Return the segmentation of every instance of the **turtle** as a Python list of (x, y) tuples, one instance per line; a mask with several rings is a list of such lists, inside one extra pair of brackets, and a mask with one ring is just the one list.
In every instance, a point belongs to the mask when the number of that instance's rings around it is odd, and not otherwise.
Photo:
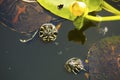
[[(55, 41), (57, 36), (58, 30), (57, 30), (58, 28), (56, 27), (60, 27), (61, 21), (62, 19), (59, 17), (51, 13), (47, 10), (42, 7), (39, 3), (33, 0), (29, 0), (29, 2), (26, 0), (0, 0), (0, 24), (11, 29), (12, 30), (22, 34), (25, 36), (25, 39), (20, 39), (20, 41), (24, 43), (29, 41), (33, 39), (34, 37), (38, 32), (39, 30), (39, 35), (43, 41), (49, 42), (51, 41)], [(53, 31), (51, 32), (50, 33), (49, 31)], [(46, 31), (47, 31), (49, 32), (45, 32)]]
[(64, 66), (65, 66), (65, 67), (68, 72), (72, 72), (77, 75), (77, 74), (81, 73), (85, 73), (86, 78), (89, 80), (120, 80), (120, 36), (111, 36), (113, 37), (108, 37), (94, 43), (92, 45), (88, 51), (87, 58), (85, 60), (81, 60), (81, 59), (77, 57), (73, 57), (67, 60)]

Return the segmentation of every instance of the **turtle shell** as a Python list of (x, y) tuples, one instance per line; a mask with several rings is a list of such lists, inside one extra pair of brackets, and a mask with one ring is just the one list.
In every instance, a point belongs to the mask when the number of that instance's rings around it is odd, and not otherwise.
[(35, 2), (30, 3), (22, 1), (23, 0), (0, 0), (0, 24), (1, 24), (8, 27), (13, 30), (21, 33), (29, 33), (34, 31), (38, 29), (39, 29), (39, 28), (42, 24), (47, 23), (58, 18), (58, 17), (45, 10), (43, 7), (41, 7), (39, 3)]
[(89, 70), (90, 80), (120, 80), (120, 36), (113, 36), (115, 37), (111, 37), (103, 39), (100, 41), (94, 44), (89, 50), (87, 60), (88, 58), (89, 64), (88, 62)]

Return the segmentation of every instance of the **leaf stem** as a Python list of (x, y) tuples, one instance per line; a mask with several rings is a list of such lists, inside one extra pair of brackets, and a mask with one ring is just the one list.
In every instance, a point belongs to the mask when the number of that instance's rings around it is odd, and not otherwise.
[(102, 5), (103, 9), (107, 10), (107, 11), (112, 13), (116, 15), (120, 15), (120, 11), (113, 7), (109, 4), (107, 2), (103, 1)]
[(86, 18), (90, 20), (101, 22), (102, 21), (109, 21), (120, 20), (120, 15), (112, 16), (103, 17), (97, 16), (85, 15), (87, 16), (83, 16)]

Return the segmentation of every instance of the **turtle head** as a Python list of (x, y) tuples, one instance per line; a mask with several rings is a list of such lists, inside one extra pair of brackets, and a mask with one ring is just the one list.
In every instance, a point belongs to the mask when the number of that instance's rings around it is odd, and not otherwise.
[(65, 66), (66, 70), (69, 72), (74, 72), (72, 73), (77, 74), (81, 71), (86, 71), (83, 64), (81, 59), (74, 57), (72, 58), (70, 58), (70, 59), (66, 61)]

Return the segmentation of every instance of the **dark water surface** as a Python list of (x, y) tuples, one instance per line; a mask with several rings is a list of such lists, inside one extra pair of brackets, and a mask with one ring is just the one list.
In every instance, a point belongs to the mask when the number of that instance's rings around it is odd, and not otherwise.
[[(38, 38), (37, 38), (32, 41), (28, 43), (23, 43), (19, 42), (20, 37), (23, 36), (18, 33), (12, 31), (7, 28), (0, 25), (0, 68), (0, 80), (85, 80), (84, 74), (74, 75), (72, 73), (68, 73), (64, 68), (64, 64), (66, 61), (67, 60), (72, 57), (78, 57), (82, 59), (83, 60), (86, 58), (87, 52), (91, 45), (96, 41), (98, 41), (98, 40), (109, 36), (120, 35), (120, 21), (104, 22), (101, 23), (102, 28), (106, 27), (108, 28), (108, 32), (104, 35), (103, 35), (98, 32), (98, 28), (93, 27), (85, 31), (87, 37), (87, 41), (84, 45), (78, 44), (74, 42), (69, 42), (67, 37), (68, 33), (73, 27), (72, 23), (68, 21), (64, 22), (60, 30), (59, 31), (58, 37), (56, 41), (51, 43), (44, 43)], [(101, 14), (106, 14), (106, 12), (102, 12)]]

